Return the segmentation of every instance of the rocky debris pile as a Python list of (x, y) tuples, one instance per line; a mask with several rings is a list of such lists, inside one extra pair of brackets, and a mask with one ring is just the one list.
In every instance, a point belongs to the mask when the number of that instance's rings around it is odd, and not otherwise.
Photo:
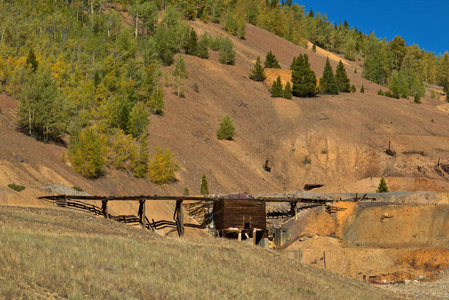
[(442, 273), (440, 278), (437, 280), (429, 282), (424, 282), (416, 280), (410, 281), (406, 280), (404, 284), (400, 284), (382, 285), (381, 288), (400, 294), (419, 299), (449, 299), (449, 270)]
[(88, 196), (89, 194), (81, 190), (79, 190), (73, 187), (68, 187), (64, 185), (51, 185), (49, 186), (45, 186), (38, 189), (40, 189), (46, 192), (51, 193), (62, 195), (79, 196)]

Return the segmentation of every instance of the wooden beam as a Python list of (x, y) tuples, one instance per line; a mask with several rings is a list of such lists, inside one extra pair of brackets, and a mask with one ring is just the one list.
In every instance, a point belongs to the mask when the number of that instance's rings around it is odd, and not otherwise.
[[(83, 196), (61, 195), (57, 195), (55, 196), (45, 196), (37, 198), (39, 199), (46, 199), (50, 200), (67, 199), (89, 201), (101, 201), (105, 200), (110, 201), (130, 201), (153, 200), (157, 201), (162, 200), (174, 200), (197, 201), (212, 202), (222, 200), (230, 201), (253, 202), (286, 202), (317, 203), (322, 203), (343, 201), (344, 202), (354, 202), (353, 198), (345, 199), (329, 198), (325, 199), (321, 198), (285, 198), (263, 197), (252, 197), (249, 194), (247, 199), (229, 199), (226, 195), (198, 196), (164, 196), (152, 195), (130, 196)], [(364, 198), (364, 200), (377, 200), (374, 198)]]

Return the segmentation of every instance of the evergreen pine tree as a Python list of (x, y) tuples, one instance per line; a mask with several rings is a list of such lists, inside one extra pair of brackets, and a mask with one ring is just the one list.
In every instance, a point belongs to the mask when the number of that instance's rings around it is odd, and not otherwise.
[(343, 64), (341, 60), (340, 60), (337, 66), (336, 73), (335, 77), (339, 88), (339, 91), (342, 92), (349, 93), (350, 91), (350, 80), (347, 75), (346, 71)]
[(32, 135), (43, 141), (56, 140), (67, 130), (67, 120), (70, 115), (67, 104), (61, 94), (57, 83), (49, 73), (42, 69), (39, 70), (29, 75), (22, 88), (21, 100), (18, 109), (19, 127), (30, 135)]
[(279, 63), (275, 56), (270, 49), (269, 53), (267, 53), (264, 65), (266, 69), (267, 68), (281, 68)]
[(230, 39), (226, 37), (227, 38), (221, 39), (219, 47), (219, 62), (223, 64), (234, 65), (235, 63), (235, 51), (233, 48), (233, 43)]
[(235, 133), (235, 128), (229, 115), (226, 115), (221, 118), (220, 122), (220, 126), (218, 130), (217, 131), (217, 135), (218, 139), (222, 140), (224, 139), (228, 140), (232, 140), (233, 137)]
[(192, 28), (190, 31), (190, 33), (188, 38), (186, 41), (185, 49), (185, 53), (189, 55), (197, 55), (198, 42), (198, 38), (195, 30)]
[(204, 173), (202, 176), (201, 187), (200, 191), (201, 195), (208, 195), (209, 193), (208, 183), (207, 181), (206, 176)]
[(37, 71), (38, 67), (38, 63), (33, 49), (30, 49), (26, 60), (26, 65), (32, 69), (30, 70), (34, 73)]
[(177, 90), (177, 93), (178, 97), (184, 96), (183, 95), (183, 94), (185, 86), (184, 79), (188, 78), (189, 73), (187, 70), (183, 56), (184, 55), (180, 55), (178, 60), (176, 61), (175, 65), (175, 69), (173, 73), (174, 76), (175, 74), (175, 82)]
[(153, 114), (159, 115), (163, 115), (164, 101), (164, 95), (161, 87), (155, 87), (150, 97), (147, 102), (147, 104)]
[(272, 97), (282, 97), (283, 95), (283, 87), (280, 76), (278, 76), (276, 80), (273, 83), (270, 90), (271, 96)]
[(184, 79), (188, 78), (189, 73), (186, 66), (183, 55), (181, 54), (180, 54), (178, 59), (175, 64), (175, 69), (173, 73), (173, 75), (177, 76)]
[(128, 131), (133, 137), (137, 138), (147, 133), (147, 126), (149, 125), (149, 121), (147, 112), (146, 112), (144, 103), (140, 102), (138, 102), (132, 109), (129, 115)]
[(134, 156), (136, 156), (131, 160), (131, 164), (130, 166), (134, 176), (138, 178), (143, 178), (147, 176), (148, 172), (149, 153), (148, 152), (148, 136), (147, 132), (145, 132), (139, 137), (140, 145), (138, 151), (137, 150)]
[(258, 56), (254, 65), (254, 66), (249, 75), (249, 78), (255, 81), (262, 81), (266, 79), (266, 74), (265, 76), (264, 68), (261, 63), (260, 57)]
[(443, 83), (443, 91), (446, 95), (446, 102), (449, 102), (449, 80), (446, 79)]
[(329, 58), (327, 58), (323, 73), (323, 77), (320, 80), (320, 85), (322, 94), (338, 95), (339, 91), (336, 79), (335, 79), (332, 68), (330, 64)]
[(365, 89), (363, 85), (362, 85), (360, 89), (360, 93), (365, 93)]
[(291, 65), (292, 75), (292, 80), (293, 84), (292, 91), (293, 96), (302, 97), (314, 97), (317, 93), (317, 89), (316, 87), (317, 83), (317, 79), (315, 74), (311, 68), (309, 63), (307, 54), (301, 55), (300, 53), (299, 57), (295, 57)]
[(316, 48), (316, 44), (314, 43), (312, 47), (312, 50), (315, 54), (317, 50)]
[(206, 59), (210, 58), (209, 57), (208, 45), (208, 41), (206, 37), (203, 35), (201, 39), (199, 40), (198, 44), (197, 53), (196, 55), (201, 58)]
[(283, 93), (283, 97), (286, 99), (292, 99), (292, 90), (291, 85), (289, 81), (287, 81), (286, 85), (285, 85)]
[(382, 193), (389, 192), (389, 191), (388, 187), (384, 178), (382, 177), (379, 184), (378, 189), (377, 188), (376, 193)]

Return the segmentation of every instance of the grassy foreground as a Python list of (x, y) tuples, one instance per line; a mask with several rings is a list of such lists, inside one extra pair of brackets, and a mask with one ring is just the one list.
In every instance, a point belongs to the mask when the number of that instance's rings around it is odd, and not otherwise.
[(287, 259), (274, 252), (238, 242), (213, 238), (190, 239), (162, 238), (140, 229), (65, 209), (47, 209), (8, 207), (0, 206), (0, 298), (5, 299), (57, 299), (61, 298), (78, 299), (225, 299), (298, 299), (306, 298), (359, 299), (391, 299), (392, 295), (375, 287)]

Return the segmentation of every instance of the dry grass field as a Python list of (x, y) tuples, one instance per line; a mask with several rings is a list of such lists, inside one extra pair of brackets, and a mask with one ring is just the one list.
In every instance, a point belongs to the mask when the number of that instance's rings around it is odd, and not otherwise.
[(359, 281), (348, 279), (328, 271), (296, 262), (270, 250), (235, 241), (212, 238), (179, 239), (163, 238), (144, 230), (65, 209), (41, 208), (25, 208), (0, 206), (0, 298), (7, 299), (197, 299), (394, 299), (394, 295)]

